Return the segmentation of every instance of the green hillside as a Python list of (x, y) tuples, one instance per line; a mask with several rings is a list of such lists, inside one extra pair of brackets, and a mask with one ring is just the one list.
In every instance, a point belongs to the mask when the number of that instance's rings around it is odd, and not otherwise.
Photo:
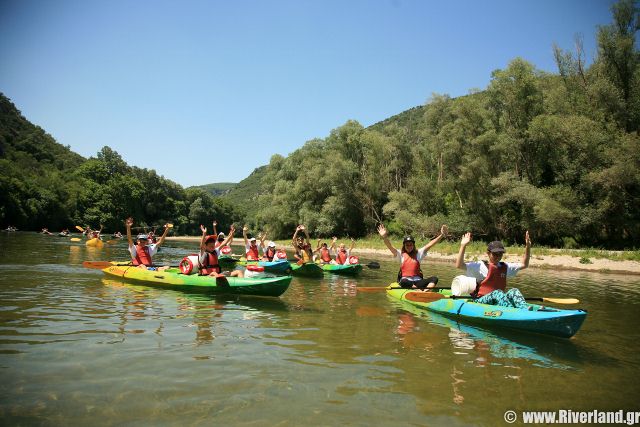
[(189, 187), (189, 189), (199, 189), (207, 192), (215, 197), (225, 195), (234, 188), (238, 184), (234, 183), (211, 183), (213, 184), (208, 184), (196, 186)]

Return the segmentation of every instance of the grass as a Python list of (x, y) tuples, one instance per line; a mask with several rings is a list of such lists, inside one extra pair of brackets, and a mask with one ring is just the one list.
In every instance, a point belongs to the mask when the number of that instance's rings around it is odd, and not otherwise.
[[(640, 250), (611, 251), (594, 248), (572, 249), (552, 248), (544, 246), (536, 246), (535, 243), (531, 250), (532, 257), (550, 255), (564, 255), (588, 259), (596, 258), (617, 261), (627, 260), (632, 261), (640, 261)], [(355, 248), (387, 249), (379, 235), (371, 235), (364, 238), (356, 240), (356, 244)], [(460, 246), (459, 240), (453, 241), (446, 240), (438, 243), (432, 250), (446, 255), (452, 255), (458, 253)], [(477, 241), (472, 241), (467, 247), (465, 252), (467, 256), (482, 255), (486, 253), (487, 242)], [(505, 246), (506, 254), (517, 255), (522, 255), (524, 252), (524, 246), (516, 245), (514, 246)], [(390, 239), (393, 245), (397, 248), (401, 248), (401, 238), (397, 238), (391, 237)], [(342, 242), (349, 246), (348, 238), (338, 239), (338, 243)], [(428, 240), (416, 242), (419, 248), (429, 241)], [(316, 242), (311, 242), (314, 247)]]

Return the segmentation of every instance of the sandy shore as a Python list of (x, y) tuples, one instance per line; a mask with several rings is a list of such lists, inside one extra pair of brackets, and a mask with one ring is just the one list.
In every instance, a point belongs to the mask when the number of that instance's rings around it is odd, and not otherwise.
[[(634, 261), (616, 261), (598, 258), (590, 258), (591, 264), (586, 264), (580, 263), (580, 256), (558, 255), (536, 255), (533, 247), (530, 262), (530, 268), (585, 271), (587, 272), (640, 275), (640, 262)], [(391, 258), (388, 250), (360, 248), (355, 248), (354, 253), (359, 254), (376, 256), (382, 259)], [(429, 253), (429, 261), (451, 263), (455, 263), (457, 255), (442, 254), (434, 251)], [(167, 237), (166, 240), (199, 241), (201, 237), (189, 236), (179, 236), (175, 237)], [(510, 262), (521, 262), (521, 255), (505, 256), (505, 261)], [(467, 254), (466, 259), (467, 261), (476, 256), (480, 259), (485, 259), (481, 254)], [(242, 246), (242, 240), (235, 239), (233, 246)]]

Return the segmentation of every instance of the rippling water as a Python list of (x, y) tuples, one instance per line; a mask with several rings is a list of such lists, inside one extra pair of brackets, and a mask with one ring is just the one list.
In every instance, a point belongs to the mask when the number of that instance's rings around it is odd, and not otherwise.
[[(417, 310), (378, 293), (356, 292), (356, 286), (383, 286), (395, 278), (397, 265), (382, 258), (380, 270), (365, 269), (358, 279), (326, 275), (324, 279), (294, 279), (288, 291), (280, 298), (206, 296), (142, 286), (105, 278), (101, 271), (82, 269), (82, 260), (126, 259), (125, 242), (98, 250), (55, 236), (21, 233), (0, 233), (0, 419), (2, 425), (237, 425), (241, 426), (354, 425), (502, 425), (505, 410), (639, 410), (640, 350), (640, 277), (540, 270), (526, 270), (511, 283), (527, 295), (578, 297), (589, 314), (581, 331), (570, 340), (481, 328)], [(158, 253), (159, 260), (174, 263), (195, 249), (193, 243), (171, 242)], [(427, 262), (426, 269), (448, 284), (457, 273), (452, 265)]]

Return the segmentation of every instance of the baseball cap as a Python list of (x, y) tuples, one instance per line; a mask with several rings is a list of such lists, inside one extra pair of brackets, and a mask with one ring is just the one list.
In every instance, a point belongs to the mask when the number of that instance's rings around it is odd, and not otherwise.
[(256, 238), (255, 237), (251, 237), (250, 239), (249, 237), (249, 241), (256, 241)]
[(403, 244), (407, 242), (410, 242), (415, 243), (415, 241), (413, 237), (411, 236), (405, 236), (403, 240)]
[(137, 240), (148, 240), (148, 235), (146, 234), (140, 234), (137, 236)]
[(276, 246), (275, 242), (271, 241), (268, 243), (268, 247), (272, 247), (275, 248)]
[(217, 239), (217, 237), (214, 233), (213, 235), (209, 235), (205, 237), (205, 244), (211, 241), (216, 241)]
[(487, 249), (489, 252), (496, 253), (504, 253), (505, 249), (501, 241), (493, 241), (488, 244)]

